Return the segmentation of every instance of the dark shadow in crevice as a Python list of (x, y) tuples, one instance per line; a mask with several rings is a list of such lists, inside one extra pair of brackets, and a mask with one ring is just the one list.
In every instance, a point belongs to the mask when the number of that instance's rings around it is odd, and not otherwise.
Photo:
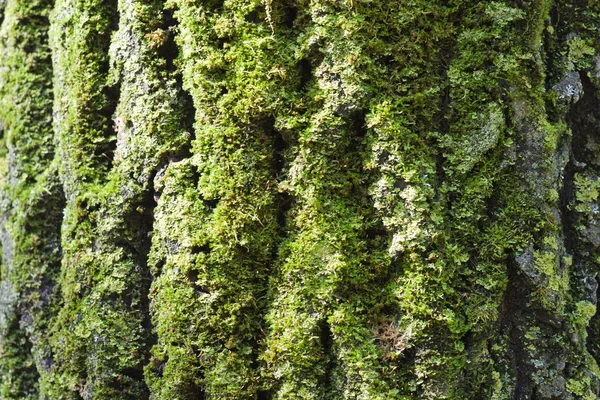
[(320, 331), (319, 336), (321, 346), (325, 359), (326, 364), (324, 365), (323, 384), (322, 388), (329, 387), (331, 384), (333, 376), (333, 372), (336, 366), (335, 360), (335, 356), (333, 353), (333, 347), (334, 343), (333, 336), (330, 325), (326, 320), (322, 319), (319, 323), (319, 327)]
[(272, 400), (273, 396), (273, 394), (269, 391), (263, 390), (261, 390), (257, 392), (257, 400)]
[[(180, 101), (182, 108), (182, 125), (185, 131), (190, 133), (190, 137), (188, 143), (176, 152), (175, 156), (181, 159), (187, 159), (191, 157), (193, 144), (196, 138), (195, 121), (195, 115), (196, 111), (193, 103), (193, 99), (190, 93), (183, 89), (183, 84), (180, 72), (176, 73), (175, 78), (179, 89)], [(197, 184), (199, 177), (199, 173), (195, 181)]]
[(579, 75), (583, 88), (583, 95), (579, 101), (572, 106), (567, 117), (568, 124), (572, 130), (572, 149), (573, 161), (580, 165), (584, 162), (600, 168), (596, 163), (598, 155), (594, 150), (590, 149), (590, 141), (600, 139), (600, 129), (598, 125), (598, 118), (597, 113), (600, 113), (600, 102), (597, 97), (596, 90), (588, 75), (585, 71), (579, 71)]
[(264, 20), (262, 16), (265, 14), (265, 10), (263, 6), (259, 7), (258, 7), (250, 12), (244, 17), (245, 21), (251, 23), (255, 24), (259, 24), (263, 22)]
[[(436, 114), (434, 121), (438, 121), (438, 129), (440, 137), (450, 132), (451, 124), (449, 117), (451, 113), (451, 87), (449, 82), (448, 73), (449, 67), (455, 51), (455, 43), (450, 43), (443, 47), (439, 50), (440, 63), (438, 69), (439, 76), (443, 78), (444, 83), (442, 88), (442, 92), (439, 101), (439, 110)], [(438, 143), (433, 143), (437, 149), (435, 160), (436, 169), (434, 202), (440, 202), (441, 198), (440, 188), (447, 179), (446, 172), (446, 165), (447, 161), (444, 155), (444, 151)], [(452, 198), (458, 195), (451, 193), (446, 205), (449, 212), (451, 212), (453, 203), (456, 199)], [(437, 140), (432, 141), (437, 142)]]
[(116, 127), (113, 121), (120, 98), (121, 87), (120, 82), (111, 86), (107, 85), (102, 88), (102, 92), (104, 97), (104, 106), (101, 111), (101, 115), (106, 124), (104, 136), (105, 140), (95, 145), (94, 152), (95, 159), (109, 171), (112, 167), (117, 145), (117, 136)]
[(124, 368), (122, 371), (122, 375), (132, 378), (133, 380), (142, 381), (144, 377), (143, 372), (144, 371), (140, 369), (130, 368)]
[[(39, 33), (35, 35), (27, 34), (24, 32), (18, 36), (18, 40), (22, 40), (21, 46), (24, 52), (28, 54), (36, 53), (40, 54), (40, 48), (48, 47), (48, 29), (50, 25), (49, 18), (47, 15), (40, 15), (30, 14), (19, 20), (19, 25), (30, 31), (34, 30), (31, 28), (38, 28), (35, 30)], [(50, 60), (51, 56), (51, 52), (47, 51), (46, 59)]]
[(206, 208), (211, 211), (214, 211), (217, 207), (220, 201), (220, 199), (203, 199), (203, 203)]
[(118, 0), (108, 0), (106, 5), (102, 6), (106, 9), (112, 11), (112, 12), (109, 18), (108, 34), (107, 39), (105, 43), (110, 43), (110, 39), (111, 39), (110, 35), (119, 29), (120, 18), (120, 14), (118, 10)]
[(186, 277), (193, 286), (194, 290), (197, 294), (203, 295), (206, 294), (210, 294), (210, 290), (207, 288), (198, 284), (200, 276), (200, 272), (196, 269), (192, 267), (193, 268), (189, 269), (186, 273)]
[(274, 193), (277, 210), (275, 216), (278, 226), (278, 230), (279, 242), (274, 246), (273, 253), (273, 260), (276, 260), (277, 256), (278, 245), (287, 235), (286, 229), (287, 225), (287, 215), (293, 204), (292, 198), (287, 191), (277, 191), (276, 186), (286, 178), (288, 152), (290, 147), (289, 138), (284, 137), (283, 133), (275, 129), (275, 118), (271, 116), (267, 116), (261, 123), (261, 127), (268, 139), (271, 152), (271, 160), (270, 165), (272, 180), (269, 184), (270, 189), (275, 189)]
[[(586, 347), (596, 362), (600, 362), (600, 344), (597, 342), (600, 338), (600, 312), (597, 311), (592, 317), (589, 322), (587, 329)], [(597, 276), (591, 283), (595, 287), (596, 299), (596, 303), (597, 305), (598, 291), (600, 287), (600, 282)]]
[(274, 118), (268, 117), (262, 124), (265, 132), (271, 139), (271, 143), (273, 151), (271, 160), (271, 168), (277, 178), (280, 178), (281, 174), (284, 169), (286, 152), (289, 147), (289, 145), (284, 138), (283, 135), (274, 128), (275, 124)]
[(184, 388), (183, 386), (181, 392), (185, 393), (187, 398), (191, 400), (205, 400), (207, 397), (204, 388), (196, 384), (196, 382), (204, 381), (205, 377), (203, 371), (206, 366), (202, 365), (204, 357), (201, 353), (200, 349), (196, 344), (191, 345), (191, 349), (194, 355), (192, 365), (192, 369), (190, 377), (190, 381), (184, 384)]
[(297, 62), (297, 67), (299, 74), (299, 83), (298, 87), (300, 91), (305, 92), (308, 90), (311, 81), (313, 77), (313, 69), (311, 61), (306, 58), (304, 58)]
[[(515, 391), (512, 397), (516, 400), (527, 399), (532, 398), (534, 391), (534, 382), (531, 377), (533, 372), (527, 364), (527, 351), (524, 344), (522, 334), (518, 327), (525, 326), (524, 321), (525, 316), (524, 311), (528, 301), (528, 291), (525, 286), (524, 279), (519, 272), (514, 256), (510, 258), (507, 266), (508, 272), (508, 284), (500, 307), (499, 324), (499, 336), (507, 336), (509, 341), (507, 350), (509, 367), (515, 378)], [(501, 354), (496, 357), (506, 363)]]
[(360, 139), (364, 139), (367, 135), (368, 131), (366, 121), (366, 113), (362, 110), (358, 112), (352, 114), (352, 123), (356, 137)]
[[(543, 35), (543, 53), (545, 68), (544, 70), (546, 75), (544, 80), (544, 84), (547, 92), (551, 92), (554, 86), (562, 79), (564, 66), (568, 64), (563, 49), (567, 46), (564, 42), (564, 32), (560, 32), (564, 29), (564, 23), (559, 21), (560, 17), (558, 11), (559, 6), (556, 2), (552, 2), (546, 22), (546, 28)], [(560, 121), (561, 114), (555, 112), (555, 108), (551, 104), (547, 104), (548, 117), (551, 122), (556, 123)]]
[[(285, 191), (277, 194), (277, 201), (279, 205), (278, 207), (277, 214), (278, 234), (281, 243), (288, 234), (288, 216), (292, 207), (294, 203), (292, 196), (287, 192)], [(276, 245), (274, 248), (274, 260), (277, 256), (278, 248)]]
[(158, 56), (164, 59), (166, 63), (166, 70), (170, 73), (175, 73), (177, 70), (175, 63), (179, 56), (179, 49), (175, 41), (175, 32), (180, 22), (173, 16), (173, 11), (164, 8), (162, 12), (163, 20), (162, 29), (167, 36), (165, 43), (157, 49)]
[(282, 22), (283, 26), (289, 29), (293, 29), (295, 25), (296, 21), (298, 17), (298, 8), (295, 2), (290, 4), (285, 4), (283, 8), (283, 15)]
[(120, 98), (121, 91), (120, 82), (110, 85), (108, 83), (108, 77), (110, 69), (110, 63), (109, 50), (113, 33), (119, 29), (120, 14), (118, 13), (118, 0), (108, 0), (99, 16), (108, 18), (109, 25), (93, 39), (101, 47), (94, 51), (101, 56), (102, 61), (99, 65), (98, 69), (98, 73), (104, 79), (105, 83), (101, 89), (102, 99), (102, 107), (99, 111), (98, 117), (100, 117), (104, 126), (104, 141), (97, 143), (94, 147), (94, 160), (108, 172), (113, 165), (117, 142), (117, 135), (115, 126), (113, 120)]
[[(130, 377), (134, 382), (138, 382), (145, 387), (143, 368), (150, 362), (150, 350), (158, 341), (151, 319), (149, 294), (153, 278), (148, 265), (148, 259), (152, 244), (151, 239), (154, 222), (154, 211), (157, 204), (155, 197), (154, 181), (156, 176), (156, 170), (148, 177), (147, 186), (139, 196), (133, 200), (124, 217), (125, 229), (121, 238), (117, 240), (114, 244), (124, 250), (134, 265), (132, 272), (132, 284), (136, 285), (135, 290), (129, 291), (121, 296), (120, 303), (128, 308), (135, 307), (142, 317), (140, 322), (145, 336), (143, 342), (138, 350), (139, 354), (138, 362), (134, 365), (130, 365), (120, 372), (124, 375)], [(141, 397), (147, 395), (140, 392)], [(146, 387), (145, 392), (150, 393)]]
[(208, 255), (211, 251), (211, 247), (209, 244), (205, 244), (203, 245), (197, 245), (191, 247), (190, 252), (192, 255), (203, 253)]
[(180, 49), (176, 42), (176, 32), (178, 31), (179, 21), (174, 17), (172, 9), (162, 9), (162, 24), (161, 28), (166, 36), (166, 40), (157, 50), (157, 55), (165, 61), (167, 74), (171, 76), (175, 81), (179, 99), (179, 110), (182, 120), (182, 129), (190, 133), (190, 138), (187, 145), (183, 146), (168, 157), (180, 160), (191, 157), (191, 150), (192, 144), (196, 137), (195, 126), (195, 108), (193, 103), (193, 99), (190, 93), (184, 89), (183, 78), (182, 74), (177, 65), (177, 61), (180, 55)]

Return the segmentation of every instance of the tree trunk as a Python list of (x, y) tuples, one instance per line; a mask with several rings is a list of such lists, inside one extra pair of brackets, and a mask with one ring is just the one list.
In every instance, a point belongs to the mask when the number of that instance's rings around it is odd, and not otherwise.
[(95, 400), (105, 399), (360, 400), (417, 399), (600, 399), (600, 319), (596, 314), (600, 258), (600, 6), (595, 0), (468, 1), (322, 0), (0, 0), (0, 242), (0, 399)]

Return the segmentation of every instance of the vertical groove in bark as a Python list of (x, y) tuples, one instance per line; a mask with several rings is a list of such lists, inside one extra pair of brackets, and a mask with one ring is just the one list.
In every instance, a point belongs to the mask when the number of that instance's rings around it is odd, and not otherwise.
[[(508, 236), (514, 234), (496, 214), (503, 205), (495, 203), (494, 190), (510, 173), (506, 167), (505, 152), (511, 141), (502, 104), (503, 88), (501, 84), (507, 73), (498, 65), (504, 57), (514, 57), (514, 48), (517, 37), (513, 26), (523, 22), (519, 11), (503, 3), (471, 3), (468, 7), (451, 10), (452, 36), (444, 41), (438, 61), (443, 67), (440, 77), (447, 99), (441, 110), (444, 119), (431, 137), (438, 153), (436, 198), (431, 213), (437, 237), (423, 255), (425, 271), (433, 266), (444, 273), (440, 276), (427, 279), (427, 304), (440, 321), (429, 324), (425, 331), (425, 340), (416, 337), (418, 347), (430, 346), (435, 353), (416, 359), (428, 377), (418, 390), (433, 397), (465, 398), (480, 395), (485, 397), (500, 396), (490, 352), (490, 340), (496, 332), (500, 306), (507, 281), (506, 252)], [(431, 337), (444, 337), (443, 341), (431, 341)], [(435, 363), (437, 353), (442, 362), (438, 367)]]
[[(598, 325), (593, 315), (597, 308), (597, 294), (598, 288), (597, 275), (600, 270), (597, 256), (599, 245), (600, 221), (596, 215), (597, 205), (594, 192), (600, 175), (600, 161), (594, 151), (600, 137), (597, 123), (599, 102), (597, 92), (586, 71), (573, 71), (571, 81), (578, 77), (580, 86), (577, 98), (573, 98), (567, 118), (567, 122), (572, 133), (569, 162), (565, 169), (562, 203), (563, 228), (567, 251), (572, 260), (571, 281), (571, 305), (567, 319), (570, 326), (570, 339), (573, 345), (586, 349), (590, 353), (581, 352), (581, 362), (586, 362), (585, 368), (596, 366), (599, 360), (596, 342)], [(582, 367), (578, 375), (571, 379), (571, 383), (587, 378), (588, 382), (581, 390), (596, 394), (600, 389), (600, 376), (590, 376)]]
[[(564, 366), (556, 356), (554, 344), (565, 339), (561, 326), (561, 315), (567, 306), (568, 272), (564, 257), (564, 247), (558, 208), (560, 178), (559, 174), (566, 161), (561, 139), (567, 133), (563, 122), (552, 124), (547, 118), (543, 97), (544, 73), (542, 39), (549, 8), (549, 2), (540, 1), (522, 9), (529, 23), (528, 27), (518, 29), (520, 52), (528, 51), (535, 55), (511, 71), (507, 101), (511, 108), (511, 123), (516, 131), (515, 166), (515, 182), (519, 187), (518, 191), (528, 205), (514, 217), (518, 221), (522, 221), (528, 229), (521, 242), (513, 250), (518, 273), (511, 284), (529, 301), (518, 304), (521, 308), (514, 309), (513, 326), (509, 334), (514, 365), (515, 380), (513, 394), (517, 398), (541, 397), (548, 398), (566, 392)], [(510, 395), (511, 391), (507, 390), (505, 396)], [(531, 87), (527, 92), (525, 86)]]
[[(598, 207), (597, 191), (600, 177), (600, 162), (596, 150), (599, 144), (600, 130), (598, 126), (599, 114), (598, 86), (591, 81), (589, 75), (594, 76), (598, 71), (580, 72), (583, 92), (581, 98), (571, 109), (569, 122), (573, 133), (571, 157), (565, 179), (569, 182), (565, 205), (567, 216), (569, 243), (573, 258), (574, 296), (581, 311), (588, 310), (588, 316), (580, 315), (584, 319), (579, 322), (585, 330), (578, 332), (578, 340), (585, 341), (588, 349), (598, 364), (600, 360), (600, 349), (597, 343), (600, 332), (600, 325), (597, 311), (592, 317), (590, 313), (598, 306), (598, 275), (600, 267), (597, 255), (600, 244), (600, 220), (597, 215)], [(585, 318), (590, 318), (588, 327)]]
[[(458, 53), (456, 62), (450, 62), (452, 53), (463, 50), (455, 42), (461, 34), (452, 28), (467, 25), (456, 8), (441, 2), (420, 2), (389, 8), (394, 15), (412, 17), (399, 19), (388, 38), (384, 33), (388, 25), (383, 19), (375, 32), (380, 41), (373, 49), (378, 68), (371, 78), (376, 88), (367, 122), (373, 136), (369, 165), (378, 178), (372, 188), (375, 209), (388, 233), (389, 276), (382, 302), (386, 307), (378, 333), (380, 346), (384, 349), (384, 369), (399, 395), (429, 398), (465, 398), (461, 376), (467, 361), (463, 338), (472, 325), (465, 309), (469, 299), (461, 298), (461, 283), (466, 278), (459, 273), (468, 268), (469, 255), (460, 240), (466, 233), (461, 231), (470, 216), (470, 207), (478, 207), (481, 202), (462, 180), (462, 173), (470, 170), (481, 161), (468, 138), (477, 135), (477, 120), (466, 126), (453, 113), (460, 115), (461, 104), (453, 98), (471, 100), (470, 81), (465, 79), (464, 65)], [(471, 74), (480, 66), (472, 62), (479, 45), (471, 42), (472, 53), (468, 55)], [(461, 205), (460, 190), (470, 195), (468, 203)], [(457, 86), (449, 78), (463, 78)], [(456, 226), (445, 222), (450, 219), (457, 220)], [(479, 186), (480, 195), (485, 195), (485, 189)], [(458, 89), (464, 91), (458, 95), (453, 92)], [(455, 126), (448, 125), (453, 118)]]
[[(581, 3), (557, 2), (551, 11), (549, 3), (540, 2), (527, 11), (537, 22), (524, 31), (526, 49), (537, 56), (517, 69), (509, 97), (512, 107), (512, 120), (518, 135), (516, 154), (516, 169), (524, 196), (534, 199), (533, 214), (524, 214), (519, 218), (532, 224), (531, 239), (514, 252), (518, 274), (514, 282), (520, 289), (526, 299), (513, 318), (513, 339), (519, 343), (520, 354), (513, 353), (517, 379), (514, 394), (515, 398), (586, 398), (598, 392), (598, 368), (585, 346), (586, 327), (595, 310), (594, 305), (582, 298), (586, 291), (582, 286), (587, 278), (582, 275), (584, 268), (575, 261), (579, 258), (578, 250), (573, 246), (574, 242), (583, 243), (574, 232), (572, 204), (574, 154), (579, 143), (579, 113), (590, 97), (584, 94), (582, 80), (577, 70), (586, 52), (572, 52), (576, 36), (571, 18), (589, 25), (582, 13), (596, 13)], [(541, 35), (546, 35), (542, 49)], [(569, 137), (568, 122), (573, 138)], [(550, 90), (545, 94), (544, 87)]]

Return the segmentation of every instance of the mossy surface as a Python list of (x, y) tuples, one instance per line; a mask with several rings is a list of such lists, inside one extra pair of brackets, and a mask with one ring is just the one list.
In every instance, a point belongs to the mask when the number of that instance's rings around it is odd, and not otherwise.
[[(143, 368), (148, 361), (151, 337), (148, 312), (148, 294), (150, 275), (147, 264), (154, 207), (153, 180), (159, 168), (182, 152), (190, 137), (182, 125), (182, 98), (166, 60), (160, 55), (161, 44), (153, 40), (164, 24), (160, 3), (121, 1), (108, 4), (104, 2), (65, 2), (57, 5), (53, 13), (54, 72), (55, 86), (64, 97), (55, 100), (55, 128), (61, 156), (61, 176), (68, 200), (62, 228), (63, 250), (61, 284), (63, 305), (52, 326), (52, 345), (61, 355), (55, 361), (49, 397), (96, 399), (109, 398), (148, 398), (149, 392), (143, 379)], [(66, 41), (61, 41), (62, 30), (76, 29)]]
[(40, 398), (42, 383), (41, 376), (51, 356), (48, 346), (47, 328), (56, 304), (55, 286), (60, 264), (60, 225), (64, 203), (54, 158), (52, 119), (52, 106), (53, 102), (51, 52), (48, 43), (49, 15), (53, 1), (2, 1), (2, 25), (0, 29), (0, 57), (2, 64), (0, 71), (0, 129), (2, 133), (0, 199), (2, 251), (2, 265), (0, 272), (0, 399), (31, 399)]
[(536, 1), (124, 0), (0, 0), (0, 190), (2, 261), (0, 273), (0, 398), (86, 399), (592, 399), (600, 397), (600, 317), (596, 316), (599, 265), (600, 83), (600, 10), (596, 1)]

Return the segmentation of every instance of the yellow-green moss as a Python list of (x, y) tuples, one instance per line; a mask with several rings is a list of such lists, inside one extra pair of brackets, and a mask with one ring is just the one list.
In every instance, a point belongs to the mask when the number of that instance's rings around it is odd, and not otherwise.
[[(143, 378), (143, 368), (148, 362), (151, 333), (148, 321), (148, 294), (150, 279), (147, 263), (153, 219), (153, 180), (156, 173), (170, 158), (179, 156), (191, 138), (183, 123), (185, 102), (158, 44), (151, 44), (152, 33), (164, 25), (161, 2), (141, 2), (124, 0), (117, 2), (60, 1), (53, 12), (54, 74), (58, 97), (55, 106), (55, 128), (60, 149), (62, 178), (68, 200), (62, 229), (63, 251), (61, 283), (63, 305), (52, 326), (52, 344), (57, 353), (48, 396), (52, 398), (147, 398), (149, 393)], [(67, 40), (61, 39), (66, 29)]]
[(0, 399), (28, 399), (39, 398), (41, 389), (40, 378), (49, 355), (46, 332), (48, 321), (53, 315), (54, 287), (60, 259), (59, 228), (61, 218), (62, 192), (55, 166), (51, 164), (54, 153), (52, 125), (52, 72), (48, 39), (48, 17), (53, 1), (26, 1), (12, 0), (2, 3), (3, 21), (0, 30), (0, 122), (2, 134), (2, 178), (0, 193), (3, 259), (0, 275), (0, 327)]
[[(587, 398), (598, 388), (596, 295), (595, 278), (598, 271), (598, 160), (593, 133), (597, 110), (597, 32), (600, 22), (596, 1), (407, 1), (169, 0), (57, 0), (51, 18), (52, 72), (45, 42), (49, 2), (0, 1), (2, 19), (0, 85), (1, 158), (3, 263), (0, 269), (0, 397), (32, 396), (47, 399), (434, 399)], [(50, 122), (51, 73), (54, 93), (53, 126)]]

